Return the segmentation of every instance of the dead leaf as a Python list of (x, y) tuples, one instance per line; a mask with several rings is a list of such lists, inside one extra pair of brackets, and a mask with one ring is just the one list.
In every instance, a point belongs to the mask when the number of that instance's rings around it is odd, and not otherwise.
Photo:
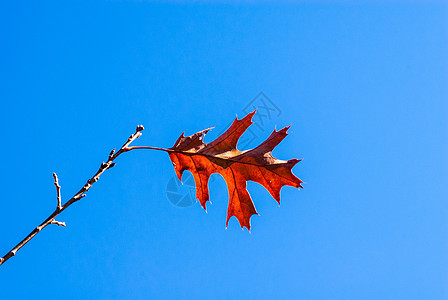
[(266, 140), (254, 149), (241, 151), (236, 148), (238, 140), (251, 124), (255, 111), (240, 120), (236, 118), (228, 130), (211, 143), (204, 143), (203, 138), (210, 128), (186, 137), (182, 134), (170, 150), (169, 155), (180, 181), (184, 170), (189, 170), (194, 177), (196, 186), (196, 196), (203, 207), (206, 209), (206, 203), (209, 199), (208, 181), (211, 174), (218, 173), (223, 176), (227, 184), (229, 195), (229, 201), (226, 226), (233, 215), (237, 218), (242, 228), (246, 227), (250, 232), (250, 217), (254, 214), (258, 214), (246, 187), (246, 182), (250, 180), (259, 183), (265, 187), (280, 205), (280, 190), (285, 185), (301, 188), (302, 181), (292, 174), (291, 168), (301, 160), (295, 159), (284, 161), (272, 157), (271, 152), (288, 134), (289, 126), (278, 131), (274, 130)]

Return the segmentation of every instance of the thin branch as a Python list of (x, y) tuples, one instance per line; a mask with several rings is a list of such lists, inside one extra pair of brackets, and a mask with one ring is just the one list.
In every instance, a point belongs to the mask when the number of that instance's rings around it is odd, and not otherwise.
[(61, 186), (59, 185), (58, 178), (56, 173), (53, 173), (54, 180), (55, 180), (54, 184), (56, 188), (57, 192), (57, 209), (60, 210), (62, 206), (61, 201), (61, 194), (60, 189), (61, 191)]
[(60, 188), (56, 174), (54, 174), (55, 184), (58, 195), (58, 206), (54, 212), (44, 221), (38, 226), (26, 237), (11, 250), (4, 257), (0, 258), (0, 265), (1, 265), (13, 256), (15, 256), (16, 252), (20, 249), (49, 224), (55, 224), (59, 226), (65, 226), (64, 222), (55, 221), (55, 217), (57, 216), (71, 205), (85, 196), (85, 194), (98, 179), (102, 173), (115, 165), (114, 160), (121, 154), (128, 151), (129, 145), (135, 140), (140, 137), (144, 128), (142, 125), (138, 125), (135, 133), (131, 135), (128, 139), (118, 151), (112, 150), (107, 161), (102, 163), (99, 169), (75, 195), (63, 205), (60, 206)]

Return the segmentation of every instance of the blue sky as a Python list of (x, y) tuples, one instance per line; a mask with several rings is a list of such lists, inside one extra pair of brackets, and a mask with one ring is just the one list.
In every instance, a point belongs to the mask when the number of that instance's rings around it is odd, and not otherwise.
[[(278, 298), (297, 299), (446, 299), (448, 295), (448, 156), (448, 56), (448, 12), (446, 4), (342, 4), (254, 5), (211, 5), (153, 4), (145, 2), (53, 3), (19, 2), (0, 4), (0, 96), (1, 102), (0, 135), (2, 160), (0, 226), (0, 251), (5, 254), (55, 209), (56, 201), (52, 172), (58, 172), (64, 201), (73, 195), (97, 169), (112, 148), (120, 146), (140, 123), (146, 128), (136, 145), (171, 147), (184, 130), (187, 135), (215, 125), (204, 141), (214, 140), (236, 116), (242, 117), (253, 104), (267, 117), (255, 120), (253, 139), (241, 146), (254, 147), (268, 136), (273, 129), (291, 125), (290, 134), (272, 154), (279, 159), (304, 158), (292, 171), (305, 182), (303, 191), (284, 186), (280, 208), (264, 188), (251, 182), (247, 186), (260, 216), (252, 217), (252, 232), (242, 231), (234, 217), (225, 229), (228, 195), (224, 180), (217, 174), (212, 176), (208, 214), (197, 203), (180, 207), (169, 201), (166, 190), (175, 173), (167, 154), (154, 151), (129, 152), (119, 158), (115, 167), (105, 173), (85, 197), (58, 217), (67, 227), (49, 226), (0, 268), (0, 299), (176, 299), (183, 298), (206, 299)], [(269, 116), (261, 101), (279, 108)], [(189, 186), (183, 185), (178, 194), (189, 195)]]

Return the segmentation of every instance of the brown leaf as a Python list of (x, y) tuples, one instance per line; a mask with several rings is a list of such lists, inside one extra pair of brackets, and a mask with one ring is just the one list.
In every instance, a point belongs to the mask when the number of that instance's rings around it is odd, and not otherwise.
[(250, 180), (259, 183), (265, 187), (280, 205), (280, 190), (285, 185), (301, 188), (302, 181), (292, 174), (291, 168), (301, 160), (295, 159), (284, 161), (272, 157), (271, 152), (288, 134), (289, 126), (278, 131), (274, 130), (270, 136), (262, 144), (251, 150), (241, 151), (236, 148), (237, 142), (241, 136), (253, 122), (251, 120), (255, 111), (240, 120), (236, 118), (229, 129), (211, 143), (203, 143), (203, 137), (210, 129), (204, 130), (187, 137), (182, 134), (170, 150), (169, 155), (180, 181), (184, 170), (188, 170), (193, 174), (196, 186), (196, 196), (203, 207), (206, 209), (206, 203), (209, 199), (208, 181), (211, 174), (218, 173), (223, 176), (227, 184), (229, 196), (226, 227), (231, 216), (235, 216), (242, 227), (246, 227), (250, 232), (250, 217), (257, 213), (251, 198), (246, 188), (246, 182)]

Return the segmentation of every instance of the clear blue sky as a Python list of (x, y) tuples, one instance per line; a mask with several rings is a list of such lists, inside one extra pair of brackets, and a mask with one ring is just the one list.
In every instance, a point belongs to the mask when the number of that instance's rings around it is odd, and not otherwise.
[[(130, 152), (118, 159), (116, 167), (106, 172), (83, 200), (75, 204), (59, 217), (68, 227), (49, 226), (0, 268), (0, 299), (211, 299), (276, 298), (299, 299), (448, 299), (448, 6), (443, 4), (371, 4), (211, 5), (152, 4), (145, 2), (108, 2), (93, 4), (3, 1), (0, 7), (0, 114), (1, 167), (0, 254), (4, 254), (52, 212), (56, 203), (52, 172), (58, 172), (64, 201), (74, 194), (96, 170), (112, 148), (120, 146), (140, 123), (147, 128), (135, 145), (171, 147), (183, 131), (189, 134), (215, 125), (205, 140), (214, 140), (237, 114), (240, 118), (254, 97), (262, 91), (279, 110), (253, 125), (255, 139), (246, 145), (252, 147), (263, 141), (274, 127), (292, 126), (289, 135), (273, 154), (280, 159), (304, 158), (292, 171), (305, 182), (303, 190), (283, 187), (281, 207), (260, 184), (250, 183), (248, 187), (260, 216), (252, 216), (252, 232), (242, 231), (234, 217), (225, 230), (228, 193), (223, 178), (213, 174), (208, 214), (197, 204), (178, 207), (167, 199), (167, 185), (175, 174), (167, 153), (151, 151)], [(188, 185), (183, 185), (178, 194), (188, 194)]]

